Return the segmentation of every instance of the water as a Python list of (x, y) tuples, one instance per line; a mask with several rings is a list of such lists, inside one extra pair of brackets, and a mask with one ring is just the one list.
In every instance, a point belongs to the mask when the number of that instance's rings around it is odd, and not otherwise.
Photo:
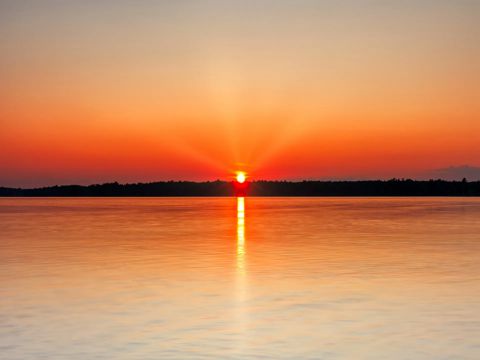
[(0, 200), (0, 358), (8, 360), (50, 359), (336, 359), (480, 359), (480, 199), (441, 198), (199, 198), (7, 199)]

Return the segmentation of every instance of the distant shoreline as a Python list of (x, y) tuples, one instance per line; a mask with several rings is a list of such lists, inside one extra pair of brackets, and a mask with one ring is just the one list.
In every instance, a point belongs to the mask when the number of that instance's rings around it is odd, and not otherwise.
[[(371, 197), (394, 196), (480, 196), (480, 181), (460, 181), (428, 180), (424, 181), (405, 179), (393, 179), (389, 180), (339, 181), (258, 181), (248, 182), (247, 196), (284, 196), (297, 197), (366, 196)], [(88, 185), (66, 185), (27, 189), (0, 187), (0, 197), (183, 197), (196, 196), (200, 197), (235, 196), (235, 182), (230, 182), (217, 180), (204, 182), (178, 181), (167, 181), (147, 183), (120, 184), (116, 182), (111, 183)]]

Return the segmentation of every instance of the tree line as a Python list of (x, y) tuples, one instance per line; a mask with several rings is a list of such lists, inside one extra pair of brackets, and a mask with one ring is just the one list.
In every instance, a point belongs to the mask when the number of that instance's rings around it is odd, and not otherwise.
[[(429, 180), (423, 181), (407, 179), (393, 179), (389, 180), (337, 181), (256, 181), (248, 182), (246, 192), (248, 196), (480, 196), (480, 181), (459, 181)], [(235, 196), (235, 182), (217, 181), (204, 182), (178, 181), (168, 181), (145, 183), (120, 184), (116, 182), (84, 186), (80, 185), (67, 185), (25, 189), (0, 187), (0, 196), (51, 197), (105, 197), (128, 196), (132, 197), (153, 196)]]

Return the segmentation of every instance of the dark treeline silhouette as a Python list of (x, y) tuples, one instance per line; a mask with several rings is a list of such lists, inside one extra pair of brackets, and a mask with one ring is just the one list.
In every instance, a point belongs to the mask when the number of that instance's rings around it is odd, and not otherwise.
[[(361, 181), (302, 181), (298, 182), (282, 181), (256, 181), (248, 183), (247, 196), (480, 196), (480, 181), (471, 182), (465, 181), (449, 181), (439, 180), (419, 181), (407, 179), (394, 179), (385, 181), (381, 180)], [(235, 192), (235, 183), (222, 181), (204, 182), (174, 181), (161, 182), (127, 184), (111, 183), (99, 184), (86, 186), (76, 185), (57, 186), (29, 189), (10, 188), (0, 187), (0, 196), (18, 196), (33, 197), (52, 196), (78, 197), (147, 196), (233, 196)]]

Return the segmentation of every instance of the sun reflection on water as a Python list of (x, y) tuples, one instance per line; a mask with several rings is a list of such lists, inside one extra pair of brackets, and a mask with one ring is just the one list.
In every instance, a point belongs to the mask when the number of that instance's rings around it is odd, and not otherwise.
[(239, 356), (243, 357), (247, 345), (246, 342), (246, 335), (248, 332), (248, 315), (246, 303), (247, 297), (247, 284), (245, 231), (245, 197), (237, 197), (237, 228), (236, 255), (235, 308), (235, 329), (238, 335), (238, 340), (235, 351)]
[(237, 200), (237, 268), (241, 273), (245, 273), (245, 201), (244, 197), (238, 197)]

